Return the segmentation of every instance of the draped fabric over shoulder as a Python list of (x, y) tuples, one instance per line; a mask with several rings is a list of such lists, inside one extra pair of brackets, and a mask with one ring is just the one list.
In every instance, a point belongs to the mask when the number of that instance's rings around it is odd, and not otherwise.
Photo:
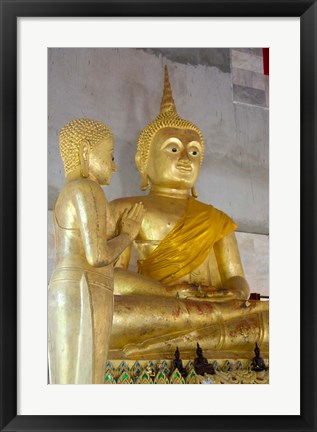
[(161, 242), (157, 248), (153, 251), (147, 259), (138, 261), (138, 272), (144, 275), (167, 284), (184, 276), (192, 272), (204, 262), (214, 244), (218, 241), (231, 233), (237, 228), (237, 224), (227, 215), (214, 207), (200, 202), (189, 196), (186, 212), (173, 229)]

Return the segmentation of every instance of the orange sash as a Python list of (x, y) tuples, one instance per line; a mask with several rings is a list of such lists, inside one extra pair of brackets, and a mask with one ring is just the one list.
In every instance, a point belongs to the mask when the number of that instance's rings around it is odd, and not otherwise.
[(189, 197), (188, 204), (185, 214), (178, 222), (172, 231), (166, 236), (155, 250), (146, 259), (138, 261), (138, 272), (144, 275), (167, 284), (180, 278), (192, 272), (204, 262), (214, 244), (221, 239), (231, 233), (237, 228), (237, 224), (226, 214), (212, 206), (196, 201), (193, 197)]

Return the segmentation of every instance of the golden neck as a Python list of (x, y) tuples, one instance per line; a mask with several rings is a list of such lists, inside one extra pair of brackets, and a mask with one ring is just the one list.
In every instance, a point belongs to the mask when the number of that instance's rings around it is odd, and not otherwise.
[(88, 177), (83, 177), (82, 173), (81, 172), (81, 168), (79, 167), (77, 167), (69, 173), (67, 175), (65, 181), (67, 182), (75, 180), (84, 179), (88, 179), (94, 181), (99, 184), (95, 177), (92, 175), (90, 173)]
[(76, 180), (82, 178), (81, 171), (80, 167), (76, 167), (76, 168), (72, 170), (72, 171), (68, 173), (65, 180), (68, 181)]
[(189, 198), (190, 190), (186, 189), (177, 189), (166, 187), (156, 185), (152, 185), (151, 188), (150, 195), (156, 195), (179, 199), (185, 199)]

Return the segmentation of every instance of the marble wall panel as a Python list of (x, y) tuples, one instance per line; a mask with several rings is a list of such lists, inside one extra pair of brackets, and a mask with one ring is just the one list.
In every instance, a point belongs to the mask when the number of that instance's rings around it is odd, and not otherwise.
[(232, 72), (233, 94), (233, 98), (234, 102), (244, 103), (258, 106), (269, 107), (269, 76), (264, 75), (263, 62), (263, 53), (262, 49), (231, 49), (232, 59)]
[(269, 107), (269, 76), (265, 76), (264, 84), (265, 86), (265, 95), (266, 103), (266, 107)]
[(248, 87), (256, 89), (265, 90), (265, 80), (266, 76), (262, 73), (240, 69), (236, 67), (232, 68), (232, 80), (233, 84), (240, 85), (238, 86)]
[(263, 73), (263, 57), (261, 52), (261, 55), (256, 55), (244, 52), (240, 50), (232, 49), (232, 67), (253, 71), (259, 73)]
[(262, 56), (263, 54), (263, 48), (234, 48), (234, 50), (240, 51), (245, 53), (258, 56)]
[(233, 87), (234, 101), (248, 104), (261, 106), (265, 107), (266, 106), (266, 102), (265, 91), (255, 88), (248, 87), (237, 85), (234, 84)]

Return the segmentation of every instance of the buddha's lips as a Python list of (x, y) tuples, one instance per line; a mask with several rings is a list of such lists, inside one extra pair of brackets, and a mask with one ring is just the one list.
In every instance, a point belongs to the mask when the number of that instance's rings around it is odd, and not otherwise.
[(185, 165), (179, 164), (178, 163), (177, 168), (179, 171), (188, 173), (192, 171), (192, 167), (188, 165)]

